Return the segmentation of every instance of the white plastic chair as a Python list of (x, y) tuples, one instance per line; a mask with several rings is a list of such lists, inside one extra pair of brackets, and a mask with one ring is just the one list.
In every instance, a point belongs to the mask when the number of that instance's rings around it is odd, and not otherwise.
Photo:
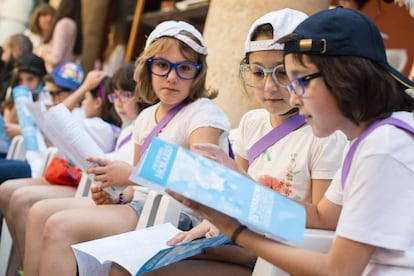
[(82, 173), (82, 175), (77, 188), (75, 195), (75, 197), (85, 197), (89, 195), (90, 187), (92, 183), (92, 182), (86, 173)]
[[(328, 252), (333, 242), (334, 238), (334, 231), (315, 229), (306, 229), (305, 231), (303, 248), (310, 250), (324, 253)], [(290, 274), (275, 266), (263, 259), (259, 257), (257, 260), (255, 267), (253, 271), (252, 276), (285, 276)]]
[(25, 149), (24, 145), (23, 136), (22, 135), (18, 135), (14, 137), (13, 138), (11, 141), (8, 152), (7, 151), (6, 159), (21, 160), (25, 160)]
[(169, 222), (175, 226), (178, 226), (178, 224), (180, 213), (183, 207), (180, 203), (169, 196), (160, 194), (156, 191), (150, 190), (145, 200), (145, 203), (136, 229), (140, 229), (151, 226), (165, 223)]

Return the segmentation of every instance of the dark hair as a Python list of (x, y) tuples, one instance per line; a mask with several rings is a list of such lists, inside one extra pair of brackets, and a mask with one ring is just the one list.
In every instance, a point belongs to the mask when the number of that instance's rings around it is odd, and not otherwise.
[[(135, 67), (134, 63), (130, 63), (120, 67), (114, 74), (111, 79), (112, 81), (112, 92), (115, 90), (122, 90), (134, 92), (136, 88), (136, 83), (134, 79), (133, 78)], [(150, 106), (150, 104), (143, 102), (141, 98), (140, 97), (136, 97), (137, 107), (139, 112), (146, 108), (146, 107)]]
[(81, 0), (62, 0), (56, 12), (56, 14), (52, 23), (51, 29), (47, 37), (44, 42), (47, 43), (51, 41), (53, 35), (53, 31), (58, 21), (63, 18), (69, 18), (75, 21), (77, 26), (76, 35), (76, 39), (74, 49), (74, 54), (79, 55), (82, 51), (82, 29), (81, 6)]
[(42, 35), (41, 31), (39, 24), (39, 18), (40, 16), (49, 15), (49, 14), (53, 16), (55, 15), (56, 11), (52, 6), (46, 3), (39, 3), (34, 10), (30, 19), (29, 26), (29, 30), (33, 33), (37, 34)]
[[(324, 81), (334, 98), (341, 113), (353, 122), (358, 125), (362, 122), (368, 122), (389, 117), (394, 111), (407, 111), (412, 112), (414, 109), (414, 99), (409, 96), (406, 92), (402, 91), (396, 80), (378, 64), (366, 58), (350, 56), (330, 56), (306, 55), (309, 59), (318, 69), (321, 73)], [(293, 56), (294, 60), (304, 66), (304, 54), (295, 53)]]
[(105, 77), (98, 86), (93, 89), (89, 90), (91, 94), (94, 99), (98, 98), (98, 97), (102, 99), (101, 113), (99, 117), (103, 119), (105, 121), (109, 123), (117, 126), (121, 126), (122, 123), (114, 108), (113, 104), (109, 102), (108, 98), (108, 94), (112, 93), (112, 87), (111, 80), (109, 77)]

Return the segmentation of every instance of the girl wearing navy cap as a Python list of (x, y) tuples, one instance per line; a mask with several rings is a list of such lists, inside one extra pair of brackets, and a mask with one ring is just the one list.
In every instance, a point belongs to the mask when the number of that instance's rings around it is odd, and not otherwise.
[(414, 100), (403, 90), (413, 87), (413, 83), (387, 63), (380, 33), (373, 22), (360, 12), (351, 9), (337, 8), (320, 12), (309, 17), (295, 29), (294, 34), (278, 41), (284, 43), (285, 69), (291, 81), (288, 86), (291, 105), (297, 107), (317, 136), (324, 137), (338, 130), (343, 131), (351, 143), (341, 168), (333, 180), (324, 197), (317, 206), (304, 204), (307, 215), (307, 227), (328, 229), (336, 226), (335, 239), (328, 253), (320, 253), (284, 245), (266, 238), (244, 227), (236, 220), (172, 192), (170, 194), (207, 218), (225, 234), (239, 244), (293, 275), (414, 275), (414, 218), (409, 211), (412, 207), (414, 196), (414, 120), (413, 116)]

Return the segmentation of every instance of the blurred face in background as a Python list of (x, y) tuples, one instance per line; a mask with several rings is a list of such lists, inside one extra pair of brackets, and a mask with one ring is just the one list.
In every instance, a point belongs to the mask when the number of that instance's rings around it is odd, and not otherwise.
[(50, 95), (51, 99), (53, 105), (57, 105), (63, 102), (71, 93), (70, 91), (66, 90), (65, 90), (51, 82), (47, 82), (47, 80), (45, 84), (45, 89), (47, 90)]
[(22, 72), (19, 73), (18, 80), (18, 84), (21, 85), (28, 87), (28, 88), (31, 92), (35, 91), (41, 82), (41, 78), (34, 74), (22, 71)]
[(41, 30), (42, 30), (42, 34), (47, 35), (51, 28), (53, 18), (52, 14), (43, 14), (45, 15), (40, 15), (38, 19), (38, 25)]

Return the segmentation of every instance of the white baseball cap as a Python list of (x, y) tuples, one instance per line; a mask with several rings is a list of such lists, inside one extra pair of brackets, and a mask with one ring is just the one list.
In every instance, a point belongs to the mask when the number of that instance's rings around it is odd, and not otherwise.
[[(261, 17), (256, 20), (251, 26), (245, 41), (245, 54), (256, 51), (269, 50), (283, 50), (284, 45), (282, 44), (276, 43), (277, 40), (286, 35), (292, 33), (297, 26), (301, 22), (308, 17), (305, 13), (292, 9), (287, 8), (279, 10), (268, 13)], [(265, 40), (251, 41), (251, 37), (253, 32), (255, 31), (257, 27), (264, 24), (271, 24), (273, 28), (273, 38), (270, 40)]]
[[(161, 37), (173, 37), (183, 42), (188, 46), (198, 53), (203, 55), (207, 55), (207, 49), (203, 42), (203, 38), (201, 34), (195, 27), (188, 23), (183, 21), (175, 21), (171, 20), (169, 21), (165, 21), (157, 25), (155, 29), (151, 33), (147, 39), (145, 46), (146, 50), (150, 44), (155, 40)], [(190, 33), (200, 41), (201, 45), (200, 45), (184, 33), (186, 32)]]

